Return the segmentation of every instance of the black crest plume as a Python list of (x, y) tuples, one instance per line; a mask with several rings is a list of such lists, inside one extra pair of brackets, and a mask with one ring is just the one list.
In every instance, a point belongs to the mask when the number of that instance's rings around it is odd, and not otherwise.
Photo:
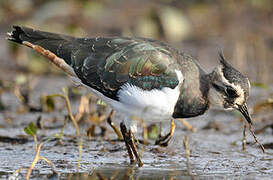
[(224, 56), (222, 49), (221, 48), (218, 52), (219, 56), (219, 60), (221, 64), (225, 67), (230, 67), (231, 66), (227, 61)]

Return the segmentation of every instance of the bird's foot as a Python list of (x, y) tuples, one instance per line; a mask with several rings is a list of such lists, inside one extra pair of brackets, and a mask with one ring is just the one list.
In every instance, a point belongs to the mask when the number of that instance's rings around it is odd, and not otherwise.
[(131, 131), (132, 130), (127, 130), (127, 129), (124, 123), (122, 122), (121, 121), (120, 126), (121, 132), (124, 139), (125, 144), (127, 149), (130, 160), (130, 163), (133, 164), (135, 163), (135, 159), (137, 160), (139, 168), (140, 167), (144, 166), (143, 165), (143, 161), (142, 163), (141, 159), (138, 154), (134, 139), (133, 134)]
[(176, 127), (173, 119), (171, 122), (171, 126), (170, 131), (167, 135), (163, 136), (161, 136), (156, 140), (155, 144), (158, 145), (165, 147), (167, 147), (169, 142), (171, 139), (174, 133)]
[(168, 134), (164, 136), (160, 136), (155, 142), (155, 145), (159, 145), (163, 147), (167, 147), (170, 140), (172, 136), (171, 136), (169, 132)]

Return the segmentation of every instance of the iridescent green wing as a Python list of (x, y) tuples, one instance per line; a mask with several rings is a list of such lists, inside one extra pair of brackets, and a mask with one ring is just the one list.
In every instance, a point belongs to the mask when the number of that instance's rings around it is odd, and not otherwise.
[[(176, 75), (174, 71), (178, 57), (178, 53), (173, 49), (169, 48), (167, 45), (160, 42), (147, 39), (113, 38), (79, 38), (58, 34), (40, 31), (29, 28), (17, 26), (13, 26), (13, 30), (9, 35), (9, 40), (20, 43), (27, 42), (33, 45), (37, 45), (62, 59), (70, 66), (71, 66), (76, 74), (83, 83), (100, 92), (106, 96), (118, 100), (117, 93), (124, 84), (127, 83), (137, 86), (145, 90), (158, 89), (165, 87), (175, 88), (178, 83)], [(59, 64), (61, 67), (63, 64)]]
[(175, 88), (179, 82), (175, 70), (177, 66), (176, 58), (171, 54), (175, 53), (170, 49), (160, 44), (142, 39), (116, 38), (102, 38), (98, 39), (90, 39), (85, 41), (81, 39), (82, 48), (78, 52), (74, 52), (72, 56), (72, 66), (83, 83), (101, 92), (105, 95), (113, 99), (117, 99), (117, 93), (124, 84), (129, 83), (145, 90), (157, 89), (161, 89), (165, 87)]
[[(175, 72), (176, 64), (175, 60), (171, 57), (171, 52), (161, 46), (157, 44), (153, 43), (140, 39), (134, 40), (115, 39), (111, 41), (114, 44), (119, 44), (126, 43), (127, 45), (107, 58), (105, 63), (104, 68), (103, 74), (114, 73), (114, 81), (120, 83), (129, 83), (133, 85), (137, 86), (145, 90), (157, 89), (161, 89), (164, 87), (168, 87), (173, 88), (177, 86), (178, 82), (177, 76)], [(108, 84), (113, 84), (112, 80), (108, 79), (104, 79), (102, 80)]]

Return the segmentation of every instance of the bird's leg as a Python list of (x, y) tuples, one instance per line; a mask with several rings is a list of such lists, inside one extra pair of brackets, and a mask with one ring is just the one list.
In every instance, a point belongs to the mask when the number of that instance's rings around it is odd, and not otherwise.
[(112, 110), (109, 115), (107, 119), (107, 122), (114, 131), (118, 137), (118, 140), (122, 140), (123, 138), (123, 137), (120, 131), (117, 127), (113, 122), (112, 120), (114, 111)]
[(171, 121), (171, 126), (170, 131), (166, 136), (160, 137), (157, 139), (155, 143), (156, 145), (165, 146), (165, 147), (169, 145), (168, 144), (174, 133), (176, 125), (175, 124), (173, 118)]
[(126, 147), (128, 151), (128, 154), (130, 159), (130, 163), (133, 164), (135, 160), (134, 159), (134, 155), (130, 146), (129, 141), (129, 136), (128, 131), (124, 123), (122, 122), (121, 121), (120, 126), (121, 131)]
[(248, 124), (244, 123), (243, 135), (242, 144), (242, 150), (245, 151), (246, 149), (246, 143), (247, 145), (246, 136), (247, 131), (246, 133), (247, 125)]
[(183, 119), (178, 119), (187, 129), (193, 132), (197, 131), (196, 130), (196, 128), (194, 127), (189, 123), (185, 120)]
[(130, 160), (130, 162), (132, 165), (135, 161), (134, 156), (138, 162), (138, 166), (141, 167), (143, 166), (143, 164), (140, 158), (136, 149), (136, 147), (133, 135), (130, 129), (129, 131), (128, 131), (124, 123), (122, 122), (121, 121), (120, 126), (121, 132), (123, 136), (126, 147), (127, 148)]
[(128, 135), (129, 139), (129, 145), (130, 145), (132, 150), (134, 154), (136, 159), (137, 159), (138, 163), (138, 166), (141, 167), (143, 166), (143, 164), (140, 157), (139, 156), (135, 143), (133, 134), (130, 129), (128, 132), (129, 137)]

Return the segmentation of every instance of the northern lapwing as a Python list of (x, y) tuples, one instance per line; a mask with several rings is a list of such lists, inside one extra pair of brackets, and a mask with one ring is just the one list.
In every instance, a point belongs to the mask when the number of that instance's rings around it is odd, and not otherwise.
[(53, 63), (63, 70), (77, 82), (88, 88), (96, 95), (125, 117), (127, 117), (120, 125), (121, 130), (130, 158), (132, 164), (136, 158), (139, 166), (143, 165), (135, 146), (132, 132), (126, 128), (130, 123), (129, 117), (134, 116), (140, 117), (146, 121), (158, 122), (163, 121), (172, 121), (172, 126), (171, 131), (163, 140), (169, 140), (173, 133), (175, 127), (172, 119), (179, 118), (187, 118), (201, 115), (207, 111), (210, 106), (216, 105), (224, 109), (235, 109), (239, 110), (248, 122), (252, 123), (248, 110), (246, 102), (248, 98), (250, 89), (250, 83), (247, 77), (243, 75), (229, 63), (225, 59), (221, 51), (219, 54), (219, 64), (210, 74), (203, 70), (196, 59), (162, 42), (154, 40), (142, 38), (112, 37), (78, 38), (70, 36), (40, 31), (25, 27), (17, 26), (13, 26), (13, 31), (8, 34), (8, 40), (25, 45), (33, 49), (47, 58)]

